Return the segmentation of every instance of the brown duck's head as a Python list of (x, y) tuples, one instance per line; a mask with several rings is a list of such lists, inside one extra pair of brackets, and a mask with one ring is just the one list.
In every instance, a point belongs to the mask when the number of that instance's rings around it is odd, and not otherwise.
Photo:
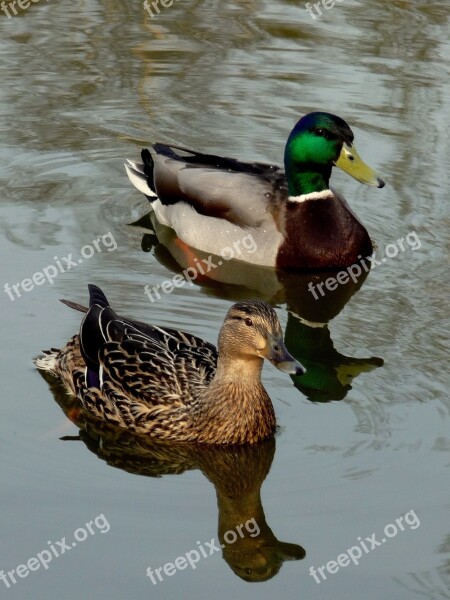
[(243, 301), (233, 305), (228, 312), (220, 332), (218, 344), (219, 356), (239, 360), (267, 359), (279, 369), (289, 374), (298, 375), (305, 373), (305, 369), (286, 349), (279, 320), (274, 309), (264, 302), (260, 301)]

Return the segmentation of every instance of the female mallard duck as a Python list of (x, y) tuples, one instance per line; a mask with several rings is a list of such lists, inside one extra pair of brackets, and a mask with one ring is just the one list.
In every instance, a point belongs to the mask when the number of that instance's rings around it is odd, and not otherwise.
[[(142, 151), (142, 163), (127, 162), (125, 166), (131, 182), (150, 199), (157, 221), (173, 229), (179, 238), (191, 247), (216, 255), (236, 244), (241, 245), (239, 259), (261, 265), (287, 269), (328, 269), (346, 267), (371, 254), (373, 250), (368, 232), (353, 213), (342, 196), (328, 188), (332, 167), (336, 165), (359, 181), (372, 186), (383, 187), (384, 183), (359, 157), (353, 145), (354, 135), (346, 122), (337, 116), (322, 112), (313, 112), (300, 119), (289, 136), (284, 155), (285, 171), (276, 166), (259, 163), (248, 163), (229, 158), (203, 154), (180, 147), (157, 144)], [(258, 251), (247, 252), (240, 242), (251, 233)]]
[(288, 352), (284, 344), (280, 324), (275, 311), (263, 301), (245, 301), (234, 304), (228, 312), (219, 334), (218, 348), (192, 335), (172, 329), (158, 327), (120, 317), (111, 309), (105, 296), (97, 286), (89, 285), (90, 301), (88, 310), (68, 302), (73, 307), (88, 311), (81, 324), (79, 335), (74, 335), (62, 350), (52, 349), (36, 360), (37, 367), (59, 377), (70, 391), (80, 399), (84, 408), (96, 418), (108, 421), (131, 431), (169, 440), (215, 444), (231, 444), (254, 443), (274, 433), (275, 417), (271, 401), (259, 378), (265, 357), (282, 371), (293, 374), (302, 374), (306, 371)]

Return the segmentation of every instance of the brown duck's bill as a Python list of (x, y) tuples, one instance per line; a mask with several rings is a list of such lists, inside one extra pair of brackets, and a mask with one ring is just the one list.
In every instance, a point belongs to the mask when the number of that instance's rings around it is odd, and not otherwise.
[(272, 364), (280, 370), (291, 375), (302, 375), (307, 371), (287, 350), (282, 339), (274, 339), (270, 341), (270, 351), (267, 358)]
[(350, 175), (358, 181), (367, 185), (380, 188), (384, 187), (385, 184), (383, 180), (377, 176), (376, 172), (365, 163), (360, 157), (356, 151), (354, 145), (350, 146), (345, 143), (344, 142), (340, 155), (335, 164), (339, 168)]

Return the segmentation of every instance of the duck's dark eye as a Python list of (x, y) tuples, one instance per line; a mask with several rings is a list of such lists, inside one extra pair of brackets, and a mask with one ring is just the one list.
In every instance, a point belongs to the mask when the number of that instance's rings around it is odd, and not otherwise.
[(314, 131), (315, 135), (322, 137), (323, 137), (327, 140), (331, 140), (335, 138), (334, 137), (332, 133), (328, 130), (324, 128), (316, 128)]
[(253, 322), (251, 318), (247, 317), (246, 319), (245, 317), (245, 324), (248, 326), (253, 326)]

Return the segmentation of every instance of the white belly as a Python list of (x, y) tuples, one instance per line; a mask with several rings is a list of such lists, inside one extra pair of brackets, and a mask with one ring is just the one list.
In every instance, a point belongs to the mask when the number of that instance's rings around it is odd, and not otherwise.
[(268, 218), (256, 227), (240, 227), (222, 219), (198, 214), (191, 206), (182, 201), (174, 205), (163, 205), (159, 199), (151, 203), (158, 222), (173, 229), (179, 238), (192, 247), (209, 254), (222, 256), (226, 260), (234, 259), (263, 266), (275, 266), (278, 251), (283, 239), (281, 233), (276, 229), (272, 220)]

